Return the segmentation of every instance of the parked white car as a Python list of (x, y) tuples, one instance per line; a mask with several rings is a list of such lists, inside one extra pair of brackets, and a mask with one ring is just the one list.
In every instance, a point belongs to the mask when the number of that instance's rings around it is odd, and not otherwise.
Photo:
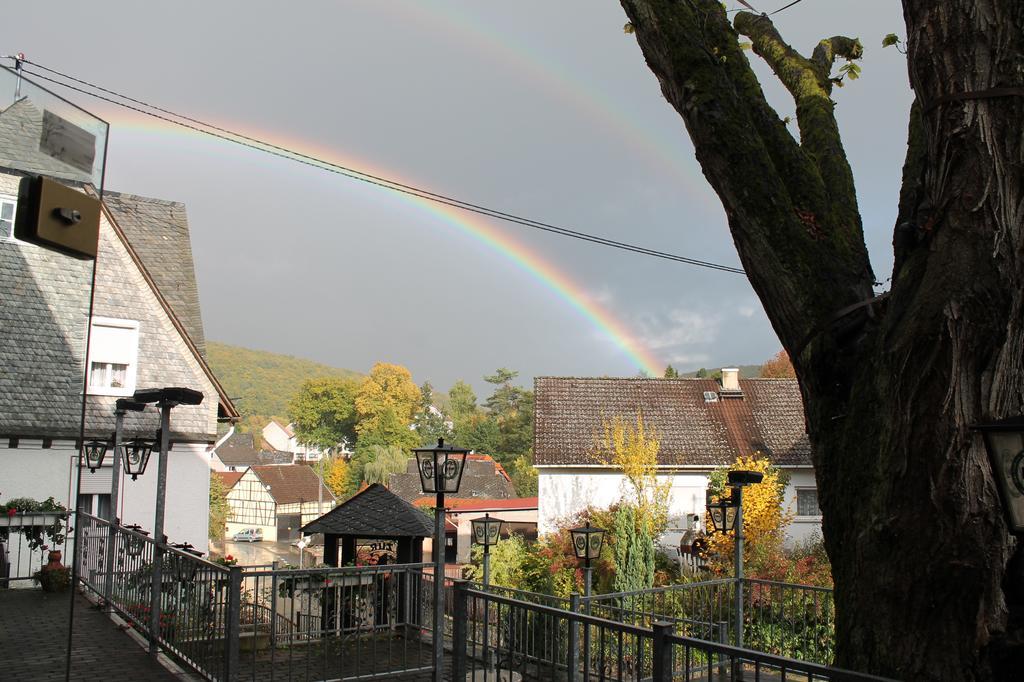
[(247, 529), (244, 529), (234, 534), (233, 539), (236, 542), (259, 542), (263, 540), (263, 536), (262, 529), (258, 528), (251, 528)]

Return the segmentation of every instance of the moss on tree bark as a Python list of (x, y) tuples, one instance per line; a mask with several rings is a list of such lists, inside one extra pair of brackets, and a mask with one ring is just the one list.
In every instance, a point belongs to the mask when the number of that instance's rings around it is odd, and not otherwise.
[[(1024, 411), (1024, 97), (959, 99), (934, 105), (944, 95), (1024, 85), (1024, 4), (1016, 0), (904, 0), (910, 81), (916, 95), (894, 240), (895, 262), (890, 295), (875, 299), (853, 181), (834, 114), (832, 69), (837, 58), (857, 59), (862, 49), (858, 41), (840, 35), (820, 41), (807, 57), (788, 45), (767, 17), (740, 11), (731, 22), (718, 0), (621, 0), (645, 57), (667, 99), (683, 118), (706, 176), (723, 203), (741, 261), (795, 367), (803, 394), (837, 599), (837, 665), (909, 679), (1011, 679), (1024, 667), (1024, 557), (1005, 525), (983, 445), (969, 425)], [(766, 101), (738, 39), (749, 36), (754, 52), (766, 61), (796, 102), (800, 139), (796, 141)]]

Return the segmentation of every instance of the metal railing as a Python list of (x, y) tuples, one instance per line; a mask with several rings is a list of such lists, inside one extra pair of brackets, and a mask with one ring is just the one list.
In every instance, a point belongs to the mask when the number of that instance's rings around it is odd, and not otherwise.
[[(241, 571), (218, 565), (164, 544), (158, 545), (151, 537), (80, 512), (77, 520), (79, 572), (82, 583), (143, 635), (194, 671), (211, 680), (227, 679), (232, 667), (232, 643), (238, 640), (238, 600), (232, 597), (238, 594)], [(161, 566), (157, 612), (154, 617), (154, 568), (158, 560)]]
[[(144, 635), (189, 668), (210, 680), (284, 679), (293, 680), (346, 680), (384, 678), (398, 674), (431, 670), (431, 616), (429, 564), (305, 569), (223, 566), (153, 540), (143, 534), (82, 513), (78, 521), (80, 574), (83, 584)], [(161, 567), (157, 618), (153, 618), (154, 569), (157, 560)]]
[(677, 623), (657, 621), (649, 628), (510, 598), (491, 591), (474, 589), (468, 582), (458, 581), (454, 587), (453, 654), (451, 679), (495, 680), (510, 679), (565, 680), (569, 682), (597, 680), (666, 682), (670, 680), (724, 679), (766, 680), (825, 680), (876, 681), (881, 678), (680, 635), (673, 632)]
[(429, 645), (430, 616), (429, 587), (424, 571), (428, 564), (400, 564), (379, 566), (303, 569), (245, 570), (240, 583), (240, 653), (238, 668), (240, 679), (370, 679), (433, 669)]
[[(743, 647), (761, 652), (826, 665), (832, 662), (834, 651), (835, 608), (832, 589), (753, 579), (743, 579)], [(670, 622), (678, 634), (724, 644), (736, 644), (735, 620), (736, 579), (726, 579), (687, 583), (627, 593), (603, 594), (581, 599), (582, 609), (594, 616), (644, 627), (653, 627), (654, 622)]]
[[(71, 514), (67, 512), (20, 512), (12, 515), (4, 515), (0, 520), (0, 589), (11, 587), (31, 587), (33, 575), (48, 563), (49, 553), (53, 551), (65, 552), (67, 543), (66, 532), (62, 531), (63, 539), (60, 543), (54, 543), (48, 536), (47, 531), (59, 520), (65, 531)], [(40, 541), (29, 540), (32, 535)]]

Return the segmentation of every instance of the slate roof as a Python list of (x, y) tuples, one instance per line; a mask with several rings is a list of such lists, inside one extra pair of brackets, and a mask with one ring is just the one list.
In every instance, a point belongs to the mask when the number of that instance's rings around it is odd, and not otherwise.
[(372, 484), (348, 500), (302, 528), (303, 533), (326, 533), (374, 538), (393, 537), (429, 537), (433, 535), (433, 522), (431, 518), (380, 484)]
[[(474, 453), (468, 456), (465, 469), (458, 494), (458, 498), (499, 499), (507, 499), (516, 497), (515, 489), (507, 473), (488, 455)], [(389, 489), (407, 502), (413, 502), (423, 496), (422, 489), (415, 459), (408, 460), (406, 472), (391, 475), (388, 484)]]
[[(321, 483), (315, 472), (309, 466), (302, 464), (280, 466), (276, 465), (258, 466), (249, 467), (253, 472), (265, 485), (270, 486), (269, 493), (276, 503), (280, 505), (315, 501), (319, 499)], [(323, 499), (327, 501), (336, 499), (330, 489), (322, 485)]]
[(289, 465), (293, 463), (294, 457), (292, 453), (263, 449), (256, 449), (253, 444), (255, 440), (252, 433), (235, 433), (216, 450), (216, 454), (225, 466), (234, 467), (246, 467), (262, 465)]
[(206, 356), (205, 339), (185, 205), (183, 203), (109, 191), (105, 191), (102, 198), (130, 244), (145, 266), (160, 292), (166, 299), (201, 355)]
[(43, 121), (43, 111), (29, 100), (24, 97), (0, 112), (0, 167), (10, 168), (32, 174), (40, 174), (79, 183), (91, 183), (92, 179), (91, 174), (55, 158), (41, 149)]
[(660, 442), (659, 465), (720, 466), (730, 464), (739, 456), (760, 452), (778, 466), (810, 465), (810, 446), (805, 427), (802, 399), (796, 379), (740, 379), (742, 398), (722, 398), (715, 402), (705, 402), (704, 392), (719, 392), (721, 388), (717, 381), (710, 379), (575, 378), (539, 377), (535, 381), (534, 465), (591, 465), (604, 463), (610, 457), (597, 451), (597, 441), (603, 430), (602, 421), (618, 416), (633, 421), (641, 410), (646, 425), (656, 431)]

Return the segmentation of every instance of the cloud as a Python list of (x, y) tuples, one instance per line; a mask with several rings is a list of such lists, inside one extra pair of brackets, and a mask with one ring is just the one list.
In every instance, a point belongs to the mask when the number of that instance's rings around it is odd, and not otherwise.
[(714, 342), (717, 337), (722, 320), (721, 315), (716, 313), (704, 313), (683, 308), (675, 308), (663, 314), (647, 314), (636, 320), (637, 336), (639, 343), (655, 352), (673, 349), (672, 357), (686, 357), (694, 355), (688, 348), (685, 352), (681, 347), (694, 346), (705, 346)]

